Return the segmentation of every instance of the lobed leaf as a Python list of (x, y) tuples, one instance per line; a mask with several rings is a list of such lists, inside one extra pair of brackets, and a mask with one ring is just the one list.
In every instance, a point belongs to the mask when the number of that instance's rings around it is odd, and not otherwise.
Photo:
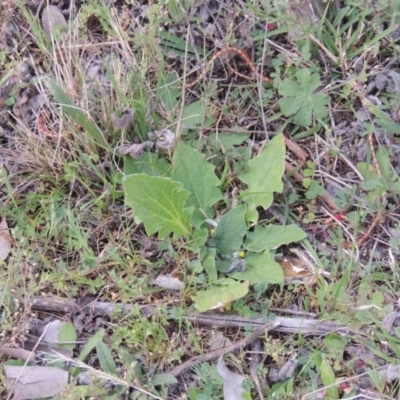
[(218, 132), (220, 133), (211, 133), (208, 138), (210, 145), (218, 148), (222, 148), (224, 152), (229, 148), (235, 146), (241, 145), (244, 141), (248, 139), (249, 135), (250, 134), (242, 133)]
[(182, 128), (193, 128), (202, 124), (204, 117), (206, 109), (204, 100), (199, 100), (186, 106), (183, 111), (182, 120)]
[(211, 248), (209, 249), (208, 249), (207, 253), (203, 260), (203, 267), (207, 273), (210, 284), (211, 283), (218, 280), (218, 273), (216, 267), (216, 250), (215, 248)]
[(70, 350), (72, 351), (75, 347), (75, 343), (63, 343), (66, 342), (75, 342), (77, 338), (77, 334), (76, 330), (74, 326), (71, 322), (64, 322), (60, 327), (59, 331), (58, 336), (59, 347), (63, 349)]
[(164, 385), (168, 385), (177, 383), (177, 380), (173, 375), (165, 373), (161, 373), (156, 375), (151, 379), (151, 385), (153, 386)]
[(336, 384), (336, 380), (334, 372), (331, 366), (328, 361), (324, 358), (323, 358), (321, 363), (320, 366), (321, 380), (323, 384), (327, 387), (326, 392), (326, 394), (327, 398), (332, 399), (336, 399), (340, 398), (338, 388)]
[(285, 97), (280, 100), (281, 109), (284, 115), (288, 117), (294, 115), (293, 123), (302, 126), (311, 126), (314, 117), (320, 119), (324, 118), (328, 115), (328, 110), (326, 106), (330, 103), (330, 98), (327, 94), (315, 91), (320, 87), (321, 83), (319, 75), (315, 73), (312, 75), (310, 69), (300, 69), (296, 74), (297, 83), (290, 79), (284, 79), (279, 86), (279, 94)]
[(82, 349), (79, 355), (78, 359), (82, 361), (84, 361), (89, 355), (92, 350), (96, 347), (98, 342), (102, 341), (105, 331), (104, 329), (99, 329), (98, 331), (94, 333), (92, 337), (90, 337)]

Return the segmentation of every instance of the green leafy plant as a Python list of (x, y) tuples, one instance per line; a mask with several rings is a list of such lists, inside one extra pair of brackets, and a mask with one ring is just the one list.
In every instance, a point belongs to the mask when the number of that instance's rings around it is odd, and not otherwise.
[(365, 199), (369, 208), (374, 212), (380, 209), (382, 201), (384, 204), (387, 193), (396, 198), (400, 195), (400, 183), (399, 178), (390, 161), (393, 151), (383, 146), (381, 146), (376, 152), (376, 158), (377, 166), (367, 162), (362, 162), (358, 163), (357, 168), (365, 179), (361, 184), (361, 188), (366, 192)]
[[(209, 127), (216, 122), (216, 117), (210, 114), (207, 108), (210, 108), (206, 99), (197, 100), (185, 106), (182, 111), (182, 115), (177, 116), (180, 111), (180, 101), (181, 91), (177, 89), (177, 83), (179, 80), (176, 74), (172, 73), (160, 80), (158, 93), (162, 106), (164, 110), (164, 114), (168, 115), (167, 119), (171, 119), (175, 120), (173, 124), (168, 126), (173, 127), (178, 125), (178, 120), (180, 117), (180, 127), (182, 131), (182, 135), (186, 136), (195, 129), (201, 126), (204, 127)], [(164, 122), (159, 121), (160, 125), (164, 125)]]
[(317, 196), (324, 194), (324, 190), (315, 179), (314, 181), (313, 178), (315, 171), (315, 166), (313, 162), (309, 160), (307, 162), (307, 168), (304, 169), (303, 174), (304, 176), (303, 185), (307, 190), (305, 194), (306, 198), (311, 200), (317, 198)]
[(188, 0), (180, 2), (176, 0), (171, 0), (168, 2), (169, 8), (169, 13), (171, 17), (174, 21), (179, 23), (185, 20), (185, 18), (186, 18), (192, 2), (192, 0)]
[(289, 117), (294, 115), (294, 123), (305, 127), (310, 126), (315, 119), (320, 119), (325, 118), (328, 114), (328, 110), (326, 106), (330, 103), (330, 98), (327, 94), (320, 92), (316, 92), (321, 85), (320, 76), (316, 73), (311, 73), (311, 69), (299, 69), (296, 73), (296, 78), (297, 82), (290, 79), (284, 79), (280, 84), (278, 90), (280, 95), (285, 96), (280, 102), (281, 109), (284, 115)]
[(188, 398), (191, 400), (209, 400), (223, 397), (222, 396), (223, 380), (218, 373), (215, 365), (207, 363), (203, 363), (193, 368), (196, 374), (199, 379), (199, 383), (198, 388), (190, 388), (188, 391)]
[[(248, 169), (238, 175), (239, 180), (246, 184), (239, 196), (240, 203), (235, 207), (228, 203), (228, 210), (216, 219), (217, 208), (220, 213), (220, 206), (226, 206), (220, 188), (221, 182), (214, 171), (215, 167), (206, 161), (204, 156), (187, 144), (181, 142), (176, 146), (169, 169), (164, 163), (163, 168), (154, 168), (164, 162), (157, 155), (150, 153), (145, 154), (137, 160), (127, 159), (126, 175), (123, 182), (126, 195), (126, 203), (133, 208), (136, 223), (142, 222), (148, 235), (158, 234), (161, 239), (171, 234), (178, 247), (187, 246), (197, 257), (201, 269), (205, 270), (209, 282), (191, 294), (198, 310), (203, 311), (227, 304), (246, 295), (250, 286), (262, 282), (277, 284), (283, 284), (283, 273), (280, 266), (271, 255), (271, 251), (282, 245), (305, 238), (305, 233), (295, 226), (256, 226), (253, 232), (249, 232), (251, 222), (258, 223), (257, 207), (262, 206), (265, 210), (271, 205), (274, 192), (281, 192), (285, 152), (283, 135), (279, 134), (268, 143), (259, 155), (250, 161)], [(207, 223), (216, 226), (211, 237)]]

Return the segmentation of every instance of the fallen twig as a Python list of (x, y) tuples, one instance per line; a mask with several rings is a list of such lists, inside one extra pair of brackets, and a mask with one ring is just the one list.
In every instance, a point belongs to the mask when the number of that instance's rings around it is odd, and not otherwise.
[(92, 301), (86, 304), (80, 304), (72, 299), (66, 299), (54, 296), (43, 297), (39, 296), (35, 296), (22, 301), (25, 306), (30, 308), (35, 311), (48, 311), (52, 312), (75, 313), (81, 311), (94, 314), (95, 315), (102, 316), (120, 312), (125, 315), (130, 313), (135, 310), (138, 310), (148, 317), (154, 314), (154, 307), (145, 305), (132, 305), (116, 303), (96, 301)]
[(285, 146), (304, 163), (307, 161), (308, 155), (297, 143), (288, 138), (289, 137), (284, 136)]
[(26, 350), (21, 348), (13, 348), (2, 346), (0, 346), (0, 354), (2, 354), (8, 357), (13, 358), (20, 359), (26, 361), (26, 362), (33, 361), (35, 357), (35, 352)]
[(280, 324), (277, 322), (269, 322), (257, 328), (250, 336), (246, 337), (239, 341), (228, 346), (217, 349), (208, 353), (196, 356), (177, 366), (168, 372), (170, 374), (176, 377), (184, 373), (199, 363), (213, 360), (219, 357), (239, 349), (246, 346), (250, 344), (260, 336), (264, 333), (265, 330), (269, 330), (277, 327)]
[(252, 351), (250, 365), (250, 375), (253, 381), (257, 391), (259, 395), (260, 400), (264, 399), (263, 393), (260, 381), (258, 375), (258, 367), (260, 363), (261, 357), (260, 358), (261, 348), (261, 341), (262, 340), (258, 339), (253, 342), (251, 350)]
[[(380, 213), (376, 213), (374, 217), (372, 222), (365, 233), (356, 241), (357, 246), (360, 246), (366, 242), (370, 237), (379, 223), (382, 222), (383, 218), (381, 214), (380, 216)], [(353, 245), (352, 244), (351, 242), (346, 242), (345, 244), (345, 248), (349, 248)]]
[[(333, 332), (336, 332), (342, 334), (348, 334), (350, 329), (336, 322), (332, 321), (331, 322), (305, 318), (294, 318), (275, 316), (273, 321), (280, 322), (278, 326), (270, 329), (278, 332), (287, 333), (300, 333), (305, 336), (312, 335), (318, 336)], [(259, 326), (265, 324), (266, 317), (258, 317), (246, 318), (241, 316), (219, 313), (208, 312), (203, 314), (197, 313), (187, 314), (183, 316), (184, 319), (190, 321), (195, 322), (201, 325), (207, 325), (215, 327), (243, 327)]]
[[(324, 189), (324, 190), (323, 194), (319, 195), (318, 194), (318, 198), (324, 202), (332, 211), (336, 212), (340, 212), (343, 210), (334, 202), (334, 198)], [(304, 178), (302, 174), (300, 172), (296, 171), (296, 169), (293, 165), (286, 161), (285, 164), (285, 168), (286, 172), (291, 174), (297, 182), (298, 181), (301, 185), (303, 182)]]
[[(20, 304), (33, 311), (59, 312), (68, 313), (85, 312), (92, 315), (99, 316), (110, 315), (120, 313), (124, 315), (130, 314), (134, 311), (141, 311), (147, 318), (153, 315), (157, 307), (148, 305), (136, 305), (94, 301), (84, 305), (81, 305), (71, 299), (66, 299), (54, 296), (45, 297), (39, 296), (34, 296), (26, 299), (19, 299)], [(303, 317), (295, 318), (275, 316), (272, 322), (280, 322), (277, 326), (270, 328), (270, 330), (286, 333), (300, 333), (305, 336), (310, 335), (316, 335), (318, 336), (333, 332), (344, 334), (348, 333), (350, 329), (343, 325), (333, 321), (323, 321), (312, 318), (307, 318)], [(237, 315), (225, 313), (210, 312), (204, 313), (197, 313), (188, 311), (183, 314), (182, 318), (199, 324), (217, 327), (234, 327), (239, 328), (256, 327), (267, 324), (266, 316), (247, 318)], [(171, 320), (175, 319), (174, 315), (167, 310)]]
[(361, 246), (360, 245), (367, 241), (372, 234), (376, 226), (381, 222), (381, 218), (379, 214), (380, 213), (376, 213), (371, 224), (368, 228), (366, 232), (362, 237), (357, 240), (357, 245)]

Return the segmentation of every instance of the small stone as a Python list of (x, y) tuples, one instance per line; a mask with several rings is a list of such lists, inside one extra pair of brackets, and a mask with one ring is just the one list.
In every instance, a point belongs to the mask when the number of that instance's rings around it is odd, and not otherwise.
[(42, 13), (42, 25), (45, 32), (50, 36), (55, 33), (56, 30), (61, 31), (67, 28), (67, 24), (66, 19), (57, 6), (50, 5), (45, 7)]

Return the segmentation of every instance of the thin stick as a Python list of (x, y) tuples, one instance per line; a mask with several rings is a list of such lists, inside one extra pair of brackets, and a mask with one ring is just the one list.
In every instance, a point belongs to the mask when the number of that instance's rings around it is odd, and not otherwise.
[(35, 352), (26, 350), (21, 348), (12, 348), (1, 346), (0, 347), (0, 354), (2, 354), (8, 357), (20, 359), (25, 361), (28, 362), (32, 361), (35, 357)]
[(260, 381), (258, 375), (258, 366), (260, 362), (261, 356), (260, 358), (261, 348), (261, 341), (262, 340), (258, 339), (253, 342), (253, 343), (251, 351), (253, 352), (251, 356), (250, 369), (250, 375), (253, 381), (257, 391), (259, 395), (260, 400), (263, 400), (264, 398)]
[(269, 322), (256, 329), (250, 336), (246, 337), (239, 341), (228, 346), (217, 349), (208, 353), (196, 356), (177, 366), (168, 372), (170, 374), (176, 377), (186, 372), (193, 367), (198, 364), (204, 362), (213, 360), (228, 353), (232, 352), (246, 346), (250, 344), (260, 336), (264, 333), (264, 331), (272, 328), (276, 328), (279, 324), (279, 322)]
[(382, 219), (379, 215), (379, 213), (375, 213), (377, 214), (375, 215), (373, 221), (369, 227), (368, 228), (366, 232), (362, 237), (357, 240), (357, 245), (359, 246), (369, 239), (368, 238), (372, 235), (372, 234), (375, 228)]
[[(340, 207), (335, 204), (334, 199), (324, 188), (324, 190), (323, 194), (319, 195), (318, 194), (318, 198), (328, 205), (328, 206), (332, 211), (336, 212), (340, 212), (342, 211)], [(303, 175), (299, 172), (295, 171), (295, 167), (293, 165), (286, 161), (285, 164), (285, 168), (286, 172), (291, 174), (294, 178), (297, 181), (301, 184), (303, 183), (304, 179)]]
[(285, 136), (284, 135), (284, 139), (286, 147), (304, 163), (305, 163), (308, 157), (308, 155), (305, 150), (304, 150), (295, 142)]

